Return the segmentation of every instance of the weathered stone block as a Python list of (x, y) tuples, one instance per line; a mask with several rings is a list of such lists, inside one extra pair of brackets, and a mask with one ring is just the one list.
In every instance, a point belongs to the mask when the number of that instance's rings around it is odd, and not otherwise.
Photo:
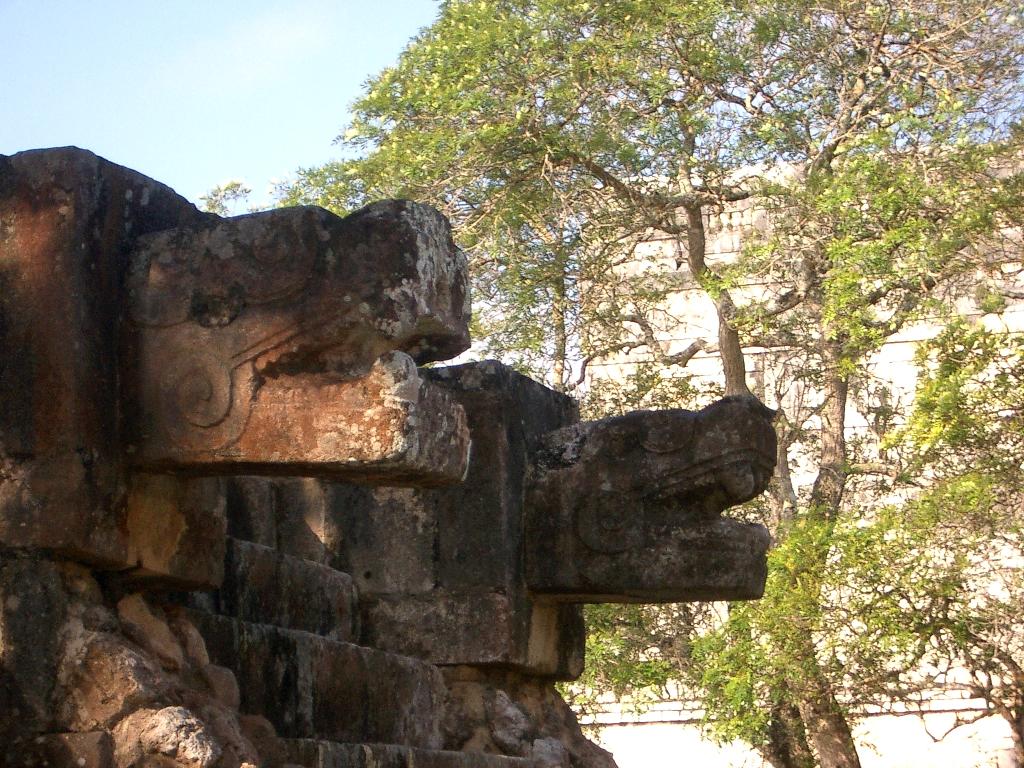
[[(132, 712), (118, 722), (112, 729), (115, 763), (119, 766), (128, 766), (140, 768), (163, 768), (167, 766), (197, 768), (213, 768), (216, 764), (240, 766), (242, 762), (251, 763), (257, 759), (250, 747), (241, 743), (230, 744), (231, 727), (224, 719), (211, 717), (201, 718), (187, 707), (169, 706), (140, 709)], [(228, 725), (227, 732), (219, 732), (219, 726)], [(173, 763), (167, 759), (173, 755)]]
[(227, 534), (233, 538), (248, 541), (272, 548), (278, 548), (277, 519), (277, 495), (272, 480), (260, 477), (239, 476), (226, 478), (226, 488)]
[(671, 602), (756, 599), (762, 595), (767, 574), (765, 557), (771, 539), (764, 526), (723, 518), (663, 532), (657, 543), (642, 549), (631, 549), (613, 553), (573, 550), (574, 542), (558, 553), (553, 546), (533, 555), (530, 586), (535, 592), (571, 602)]
[(235, 673), (239, 686), (242, 712), (267, 716), (282, 736), (308, 736), (316, 733), (313, 724), (313, 688), (312, 647), (307, 636), (264, 625), (238, 622), (238, 644), (231, 658), (219, 658), (211, 653), (214, 662), (231, 669)]
[(352, 744), (307, 740), (287, 740), (285, 744), (289, 761), (304, 768), (542, 768), (540, 763), (527, 759), (480, 753), (417, 749), (395, 745), (373, 744)]
[(719, 517), (724, 508), (748, 501), (766, 488), (775, 463), (776, 435), (771, 423), (774, 414), (752, 397), (733, 397), (718, 402), (700, 411), (649, 411), (575, 425), (547, 435), (536, 459), (536, 468), (526, 506), (527, 543), (525, 553), (529, 589), (550, 598), (574, 602), (638, 602), (751, 599), (762, 595), (766, 574), (767, 531), (762, 527)]
[(584, 631), (581, 611), (576, 606), (535, 603), (520, 595), (516, 600), (502, 593), (471, 593), (436, 590), (422, 595), (393, 595), (365, 601), (362, 614), (363, 640), (374, 647), (422, 658), (441, 665), (473, 664), (518, 667), (558, 679), (574, 679), (582, 672)]
[(231, 710), (237, 710), (240, 705), (240, 694), (236, 678), (231, 670), (214, 664), (208, 664), (200, 669), (200, 674), (212, 696), (221, 704)]
[(472, 458), (466, 480), (457, 487), (423, 490), (368, 489), (333, 483), (326, 486), (335, 538), (336, 564), (352, 573), (361, 593), (364, 638), (373, 644), (442, 664), (472, 663), (516, 666), (567, 679), (579, 674), (583, 654), (580, 610), (535, 604), (528, 595), (522, 570), (522, 508), (531, 457), (544, 434), (577, 421), (576, 402), (493, 361), (425, 370), (425, 375), (452, 395), (465, 409), (473, 438)]
[(178, 476), (134, 473), (130, 480), (126, 517), (129, 559), (138, 564), (125, 574), (125, 578), (136, 582), (188, 589), (207, 589), (219, 586), (223, 578), (226, 527), (225, 501), (223, 482), (216, 478), (183, 478)]
[(117, 566), (128, 565), (122, 531), (123, 487), (120, 394), (115, 384), (122, 377), (116, 340), (125, 296), (126, 254), (136, 237), (157, 230), (197, 224), (206, 217), (166, 186), (76, 148), (31, 151), (0, 159), (0, 349), (14, 351), (0, 363), (0, 466), (0, 544), (52, 549), (87, 561)]
[(225, 564), (226, 574), (223, 585), (215, 597), (219, 612), (247, 622), (271, 624), (284, 628), (297, 629), (343, 641), (351, 641), (355, 636), (358, 617), (356, 592), (350, 576), (323, 565), (286, 555), (258, 544), (229, 539)]
[[(349, 652), (364, 656), (367, 673), (367, 731), (362, 740), (383, 743), (397, 744), (437, 750), (442, 745), (441, 724), (444, 717), (446, 690), (441, 672), (435, 667), (418, 659), (348, 645)], [(333, 678), (327, 678), (324, 684), (317, 686), (316, 707), (317, 712), (339, 696), (349, 695), (346, 687)], [(320, 643), (322, 659), (336, 652), (336, 647)], [(321, 735), (342, 741), (334, 731), (336, 724), (330, 729), (322, 729)]]
[(371, 482), (456, 483), (464, 474), (468, 445), (463, 413), (446, 395), (419, 378), (414, 364), (455, 355), (468, 345), (468, 301), (465, 257), (453, 245), (447, 222), (433, 209), (400, 201), (377, 203), (343, 220), (317, 208), (277, 211), (229, 220), (203, 213), (165, 186), (76, 148), (0, 155), (0, 349), (18, 351), (5, 357), (0, 373), (0, 545), (46, 549), (104, 567), (119, 569), (137, 566), (126, 519), (128, 467), (161, 471), (183, 467), (228, 473), (245, 466), (279, 473), (340, 476)]
[(440, 745), (440, 724), (444, 713), (445, 687), (438, 669), (421, 661), (296, 631), (192, 612), (191, 617), (204, 635), (212, 662), (233, 670), (239, 686), (242, 712), (266, 716), (281, 736), (292, 738), (320, 738), (344, 741), (369, 741), (432, 748)]
[(575, 401), (532, 380), (493, 360), (430, 370), (425, 373), (440, 386), (448, 389), (466, 411), (473, 440), (473, 457), (465, 483), (437, 495), (438, 521), (438, 584), (445, 589), (493, 589), (498, 585), (516, 585), (520, 582), (523, 544), (522, 513), (529, 456), (543, 434), (579, 420)]
[[(61, 648), (61, 629), (66, 619), (68, 600), (57, 566), (46, 560), (21, 556), (0, 550), (0, 744), (14, 745), (26, 737), (30, 738), (46, 730), (52, 721), (58, 662)], [(0, 746), (0, 756), (5, 754)]]
[[(405, 201), (378, 202), (342, 220), (319, 208), (280, 209), (142, 237), (131, 257), (129, 317), (138, 330), (129, 339), (138, 371), (132, 416), (134, 459), (141, 466), (164, 467), (217, 463), (266, 471), (287, 464), (319, 465), (327, 459), (332, 471), (363, 479), (398, 467), (398, 476), (439, 482), (459, 480), (464, 472), (465, 456), (460, 450), (461, 415), (419, 382), (413, 358), (420, 363), (453, 356), (468, 347), (468, 297), (465, 259), (453, 244), (448, 224), (435, 210)], [(359, 421), (365, 440), (353, 442), (351, 421)], [(380, 363), (395, 350), (409, 353)], [(359, 474), (366, 461), (376, 465)]]
[(544, 434), (577, 421), (576, 402), (493, 361), (446, 368), (429, 369), (424, 373), (460, 403), (467, 414), (473, 439), (472, 457), (466, 480), (457, 487), (422, 490), (369, 489), (333, 483), (326, 485), (338, 567), (351, 571), (361, 594), (364, 639), (375, 645), (442, 664), (510, 665), (561, 678), (573, 678), (581, 671), (582, 638), (580, 609), (535, 604), (528, 595), (522, 569), (522, 507), (532, 455)]
[(252, 542), (276, 549), (285, 554), (328, 565), (332, 559), (328, 544), (333, 538), (323, 483), (311, 478), (274, 478), (242, 476), (229, 478), (227, 483), (228, 534), (234, 538)]
[(25, 754), (4, 764), (21, 768), (114, 768), (114, 750), (110, 734), (104, 731), (86, 733), (73, 733), (51, 734), (34, 739)]
[[(444, 669), (449, 688), (448, 716), (445, 722), (445, 749), (475, 752), (493, 752), (528, 757), (540, 768), (566, 768), (570, 765), (591, 768), (616, 768), (610, 754), (585, 738), (575, 715), (549, 680), (511, 670), (487, 669), (476, 667), (454, 667)], [(552, 750), (552, 742), (559, 742), (565, 750)], [(553, 766), (549, 760), (553, 757), (566, 760)]]
[[(185, 437), (168, 436), (139, 445), (138, 461), (145, 466), (167, 469), (178, 467), (206, 468), (218, 467), (221, 472), (237, 471), (338, 476), (360, 482), (431, 485), (459, 482), (465, 473), (469, 451), (469, 435), (462, 411), (445, 392), (420, 379), (413, 359), (401, 352), (389, 352), (375, 362), (366, 374), (354, 380), (341, 380), (329, 374), (261, 379), (260, 399), (244, 392), (225, 398), (228, 403), (251, 400), (234, 431), (226, 431), (223, 439), (202, 433), (190, 444)], [(205, 380), (202, 372), (191, 372), (175, 385), (202, 391), (193, 397), (205, 404), (217, 384)], [(165, 421), (169, 425), (188, 425), (198, 419), (180, 411)], [(219, 419), (217, 428), (228, 423)]]
[(443, 717), (445, 689), (440, 673), (436, 668), (419, 660), (353, 645), (316, 640), (313, 644), (314, 694), (314, 734), (321, 738), (349, 742), (367, 741), (433, 748), (441, 746), (440, 723)]
[(62, 730), (79, 731), (103, 730), (111, 727), (129, 713), (147, 706), (162, 706), (169, 692), (169, 680), (152, 658), (118, 634), (85, 630), (79, 627), (73, 630), (76, 635), (67, 641), (71, 652), (62, 659), (61, 680), (64, 684), (58, 698), (57, 714)]
[(325, 484), (330, 518), (331, 544), (334, 566), (352, 574), (361, 596), (367, 599), (377, 595), (426, 593), (434, 589), (437, 581), (437, 492), (400, 488), (368, 488), (364, 486), (331, 483)]
[(121, 469), (102, 455), (89, 451), (69, 451), (47, 456), (14, 457), (3, 455), (4, 446), (0, 444), (0, 546), (49, 550), (57, 554), (97, 566), (121, 569), (134, 565), (125, 529), (125, 501)]
[(320, 481), (309, 478), (282, 478), (274, 481), (277, 540), (276, 548), (284, 554), (324, 564), (330, 563), (326, 544), (330, 539), (324, 487)]
[(164, 669), (175, 671), (181, 670), (185, 665), (185, 651), (167, 622), (161, 610), (150, 607), (139, 593), (134, 593), (123, 598), (118, 602), (117, 611), (121, 626), (126, 635), (158, 661)]

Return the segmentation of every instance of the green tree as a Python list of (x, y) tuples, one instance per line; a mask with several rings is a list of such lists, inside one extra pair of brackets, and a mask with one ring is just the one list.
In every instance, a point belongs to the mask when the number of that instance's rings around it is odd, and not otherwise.
[(238, 205), (246, 202), (253, 191), (242, 182), (237, 180), (233, 180), (223, 184), (217, 185), (199, 198), (202, 210), (222, 216), (229, 216)]
[[(615, 406), (694, 396), (685, 379), (651, 373), (683, 369), (701, 349), (719, 353), (726, 393), (749, 392), (748, 357), (764, 349), (762, 396), (779, 408), (780, 469), (770, 502), (759, 509), (778, 537), (765, 601), (734, 609), (721, 630), (691, 643), (656, 645), (699, 687), (716, 731), (746, 739), (776, 766), (858, 767), (849, 718), (874, 679), (856, 677), (837, 649), (845, 632), (827, 611), (846, 534), (877, 511), (863, 499), (881, 499), (901, 489), (916, 466), (870, 440), (847, 440), (848, 415), (859, 409), (883, 432), (894, 416), (873, 376), (873, 356), (888, 340), (916, 321), (953, 318), (966, 285), (999, 281), (1004, 261), (1018, 259), (998, 242), (1021, 208), (1020, 137), (1012, 122), (1020, 107), (1023, 29), (1016, 4), (1005, 0), (741, 1), (449, 0), (434, 25), (412, 42), (396, 64), (370, 81), (341, 140), (356, 152), (353, 158), (302, 172), (287, 199), (345, 210), (377, 197), (407, 196), (432, 202), (451, 217), (475, 267), (478, 329), (488, 347), (565, 390), (582, 381), (591, 362), (626, 353), (641, 360), (630, 381), (638, 390), (592, 393), (592, 401)], [(733, 263), (715, 262), (707, 252), (709, 216), (752, 196), (769, 211), (772, 226)], [(665, 342), (678, 319), (663, 309), (671, 293), (695, 283), (714, 304), (717, 334), (676, 349)], [(645, 261), (636, 258), (654, 234), (674, 242), (670, 257)], [(809, 463), (809, 482), (793, 479)]]

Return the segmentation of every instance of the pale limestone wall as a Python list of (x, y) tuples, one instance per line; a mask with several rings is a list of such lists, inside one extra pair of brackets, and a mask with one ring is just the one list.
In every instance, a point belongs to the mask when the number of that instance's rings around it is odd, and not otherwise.
[[(1011, 768), (1010, 741), (1007, 727), (1000, 719), (992, 718), (958, 729), (941, 741), (934, 741), (918, 717), (880, 716), (867, 719), (854, 728), (863, 768)], [(620, 768), (645, 768), (662, 765), (675, 765), (681, 768), (768, 768), (768, 764), (755, 753), (739, 743), (721, 746), (703, 738), (698, 724), (682, 724), (652, 720), (645, 722), (606, 724), (596, 731), (597, 742), (612, 753)], [(926, 721), (933, 732), (940, 733), (948, 727), (952, 715), (931, 715)]]
[[(913, 714), (884, 714), (879, 711), (866, 712), (854, 729), (863, 768), (1012, 768), (1009, 726), (997, 716), (951, 730), (957, 716), (966, 721), (985, 709), (982, 701), (950, 695), (936, 695), (929, 704), (930, 713), (921, 718)], [(681, 768), (771, 768), (755, 751), (739, 741), (721, 745), (704, 736), (701, 726), (703, 713), (696, 702), (668, 700), (647, 705), (639, 714), (629, 706), (607, 701), (597, 712), (582, 720), (590, 736), (612, 753), (620, 768), (646, 768), (650, 766), (677, 765)]]

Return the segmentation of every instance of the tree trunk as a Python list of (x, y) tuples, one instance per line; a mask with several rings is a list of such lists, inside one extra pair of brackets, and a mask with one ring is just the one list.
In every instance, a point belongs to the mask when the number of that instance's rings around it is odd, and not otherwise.
[(1011, 751), (1011, 761), (1012, 768), (1024, 768), (1024, 709), (1008, 717), (1004, 716), (1010, 726), (1012, 746)]
[[(727, 290), (721, 288), (707, 292), (715, 303), (718, 319), (718, 333), (719, 351), (724, 373), (726, 395), (752, 394), (746, 382), (746, 369), (744, 356), (738, 333), (731, 323), (735, 310), (735, 306)], [(709, 271), (706, 265), (706, 237), (701, 206), (686, 207), (687, 221), (687, 255), (688, 265), (694, 278), (702, 285)]]
[[(787, 729), (791, 735), (807, 736), (801, 741), (785, 740), (783, 731), (778, 734), (779, 742), (770, 748), (773, 757), (779, 760), (778, 768), (804, 767), (800, 762), (788, 763), (787, 760), (814, 760), (809, 755), (808, 740), (821, 768), (861, 768), (859, 758), (849, 725), (828, 680), (821, 670), (809, 626), (795, 652), (799, 658), (793, 659), (803, 671), (798, 692), (789, 692), (797, 701), (788, 714), (802, 723), (802, 727)], [(826, 521), (834, 521), (841, 504), (847, 476), (847, 448), (845, 440), (845, 420), (849, 383), (842, 366), (842, 342), (822, 341), (825, 404), (821, 417), (819, 468), (812, 490), (808, 514)], [(735, 306), (727, 290), (716, 286), (707, 293), (714, 300), (718, 316), (719, 348), (726, 380), (726, 394), (751, 394), (746, 382), (745, 360), (737, 331), (731, 324), (735, 311)], [(706, 241), (701, 207), (695, 206), (686, 208), (687, 224), (688, 263), (694, 278), (704, 286), (709, 273), (705, 261)], [(807, 571), (816, 571), (820, 563), (807, 563)], [(821, 338), (828, 339), (828, 329), (823, 328)], [(825, 547), (820, 557), (828, 553)]]
[(566, 303), (567, 299), (566, 280), (565, 270), (563, 265), (553, 284), (552, 318), (553, 328), (553, 389), (563, 393), (566, 389), (567, 378), (566, 374), (568, 349), (568, 336)]
[(758, 750), (763, 758), (775, 768), (814, 768), (815, 764), (814, 758), (806, 739), (806, 733), (798, 709), (791, 704), (786, 703), (773, 707), (769, 726), (768, 743)]
[(847, 450), (845, 440), (845, 421), (849, 384), (847, 375), (841, 371), (840, 342), (826, 342), (822, 354), (826, 368), (824, 386), (825, 405), (821, 415), (822, 424), (820, 434), (819, 470), (811, 491), (811, 514), (821, 514), (826, 520), (834, 520), (840, 507), (847, 477)]
[(814, 672), (810, 674), (811, 679), (806, 681), (807, 690), (799, 704), (800, 713), (818, 758), (821, 768), (860, 768), (861, 764), (859, 758), (849, 725), (831, 690), (829, 683), (821, 676), (817, 666), (817, 661), (812, 661)]
[[(847, 448), (845, 440), (845, 419), (849, 386), (848, 378), (841, 368), (841, 341), (823, 342), (824, 390), (825, 403), (821, 415), (820, 449), (818, 463), (819, 470), (812, 488), (809, 515), (831, 522), (835, 520), (841, 504), (847, 477)], [(820, 669), (811, 633), (809, 627), (800, 648), (805, 673), (804, 688), (798, 705), (803, 722), (822, 768), (860, 768), (859, 758), (849, 725), (829, 682)], [(822, 548), (821, 557), (827, 556), (827, 548)]]

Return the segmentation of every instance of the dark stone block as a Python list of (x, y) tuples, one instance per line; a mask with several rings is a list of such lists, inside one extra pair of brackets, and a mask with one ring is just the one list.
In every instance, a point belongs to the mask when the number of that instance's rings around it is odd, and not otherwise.
[(17, 766), (21, 768), (114, 768), (114, 746), (110, 734), (104, 731), (98, 732), (50, 734), (34, 739), (24, 755), (3, 765)]
[(541, 768), (540, 764), (533, 760), (490, 754), (419, 749), (393, 745), (357, 743), (353, 744), (304, 740), (290, 740), (285, 742), (289, 761), (304, 768)]
[(394, 488), (372, 488), (339, 484), (326, 484), (331, 534), (330, 543), (335, 567), (351, 574), (362, 597), (400, 593), (413, 594), (428, 592), (436, 586), (437, 499), (441, 492), (416, 489)]
[(91, 563), (116, 567), (132, 565), (124, 538), (124, 446), (121, 440), (121, 401), (116, 383), (122, 376), (117, 340), (126, 292), (127, 253), (138, 236), (170, 227), (194, 225), (208, 218), (166, 186), (77, 148), (22, 152), (0, 162), (0, 349), (15, 351), (0, 362), (0, 433), (5, 453), (0, 460), (0, 544), (48, 549)]
[(315, 479), (295, 478), (274, 480), (277, 539), (277, 549), (286, 555), (326, 564), (328, 560), (325, 542), (327, 538), (327, 514), (323, 484)]
[(301, 630), (343, 641), (352, 641), (356, 632), (356, 594), (351, 577), (328, 567), (286, 555), (254, 543), (229, 538), (225, 566), (226, 575), (223, 586), (216, 596), (217, 611), (244, 621), (269, 624), (285, 628)]
[(451, 590), (483, 588), (517, 587), (521, 580), (522, 520), (524, 485), (530, 456), (543, 434), (578, 421), (578, 409), (574, 400), (528, 378), (493, 360), (477, 363), (426, 370), (427, 377), (449, 390), (466, 411), (474, 446), (469, 471), (463, 484), (438, 494), (438, 580), (440, 587)]
[(66, 618), (68, 600), (59, 571), (53, 563), (46, 560), (0, 551), (0, 744), (13, 746), (47, 730), (54, 718), (56, 679), (62, 639), (61, 630)]
[(523, 571), (523, 502), (532, 457), (545, 434), (578, 420), (576, 402), (493, 361), (451, 367), (428, 369), (423, 374), (450, 393), (466, 412), (474, 444), (469, 471), (462, 485), (441, 489), (368, 489), (350, 485), (327, 484), (336, 566), (352, 573), (361, 593), (364, 641), (441, 664), (505, 665), (563, 679), (579, 675), (582, 650), (579, 610), (534, 604), (527, 591)]
[(226, 482), (226, 510), (228, 522), (227, 533), (231, 537), (273, 548), (277, 548), (277, 527), (276, 500), (272, 481), (264, 478), (240, 476), (228, 478)]
[(126, 520), (130, 557), (137, 565), (122, 574), (122, 580), (144, 586), (183, 589), (210, 589), (220, 586), (224, 575), (226, 519), (223, 482), (217, 478), (184, 478), (176, 476), (134, 473), (131, 478), (128, 498)]
[(364, 653), (368, 675), (367, 720), (367, 741), (398, 744), (437, 750), (442, 744), (441, 725), (444, 715), (446, 688), (441, 674), (434, 666), (408, 657), (367, 649)]
[(432, 665), (417, 660), (299, 632), (191, 611), (189, 615), (205, 638), (212, 663), (232, 669), (239, 684), (242, 712), (265, 716), (283, 737), (297, 739), (320, 738), (344, 741), (370, 741), (431, 748), (440, 746), (440, 730), (446, 691), (440, 672)]
[(211, 657), (212, 661), (230, 669), (235, 673), (241, 698), (241, 711), (265, 716), (274, 724), (279, 734), (285, 736), (307, 736), (315, 734), (312, 709), (313, 687), (311, 643), (308, 638), (300, 634), (281, 630), (264, 625), (238, 622), (238, 644), (234, 658), (230, 660)]
[(517, 668), (555, 679), (575, 679), (582, 671), (585, 634), (580, 606), (532, 602), (522, 595), (515, 599), (500, 593), (454, 593), (438, 590), (423, 595), (393, 595), (365, 602), (362, 613), (363, 641), (375, 647), (428, 660), (439, 665), (468, 664)]

